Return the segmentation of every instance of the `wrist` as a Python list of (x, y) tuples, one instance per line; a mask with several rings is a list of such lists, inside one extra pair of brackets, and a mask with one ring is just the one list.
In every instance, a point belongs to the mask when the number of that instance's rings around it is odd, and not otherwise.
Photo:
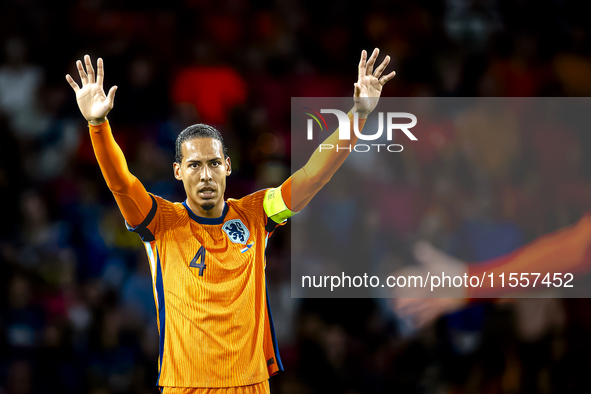
[(106, 122), (107, 120), (107, 118), (105, 117), (101, 118), (87, 120), (90, 125), (97, 126), (101, 124)]
[(355, 106), (350, 110), (350, 113), (354, 114), (357, 113), (359, 119), (366, 119), (369, 115), (372, 112), (370, 111), (362, 111), (358, 110)]

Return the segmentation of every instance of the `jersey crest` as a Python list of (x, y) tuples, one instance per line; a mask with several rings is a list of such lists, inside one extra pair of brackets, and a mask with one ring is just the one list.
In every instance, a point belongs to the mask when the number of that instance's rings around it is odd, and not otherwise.
[(240, 219), (234, 219), (226, 222), (222, 227), (232, 242), (238, 244), (246, 244), (249, 237), (250, 233), (246, 226), (242, 223)]

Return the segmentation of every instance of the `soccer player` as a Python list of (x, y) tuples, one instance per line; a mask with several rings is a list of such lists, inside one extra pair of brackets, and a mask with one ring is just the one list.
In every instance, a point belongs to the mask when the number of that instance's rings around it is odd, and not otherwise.
[[(179, 134), (176, 144), (176, 156), (173, 168), (175, 178), (183, 183), (187, 199), (181, 203), (174, 203), (147, 192), (139, 180), (130, 173), (122, 152), (113, 137), (107, 115), (112, 108), (117, 87), (112, 87), (106, 95), (103, 89), (104, 68), (102, 59), (98, 59), (96, 76), (90, 57), (85, 55), (85, 68), (80, 60), (76, 63), (82, 84), (82, 88), (67, 74), (66, 79), (75, 92), (81, 113), (88, 122), (95, 155), (107, 184), (114, 196), (129, 229), (142, 237), (150, 263), (159, 329), (159, 371), (157, 385), (166, 393), (269, 393), (268, 378), (282, 369), (266, 290), (264, 253), (269, 236), (292, 215), (305, 207), (311, 199), (330, 179), (349, 154), (347, 150), (314, 151), (308, 163), (278, 187), (255, 192), (241, 199), (224, 199), (227, 178), (231, 173), (231, 165), (222, 136), (214, 127), (203, 124), (190, 126)], [(348, 116), (353, 123), (357, 112), (359, 131), (377, 104), (383, 85), (395, 76), (395, 72), (381, 76), (389, 62), (389, 56), (373, 71), (379, 52), (377, 47), (368, 60), (366, 51), (362, 51), (354, 93), (354, 105)], [(357, 143), (357, 136), (340, 144), (337, 129), (324, 143), (342, 146)]]

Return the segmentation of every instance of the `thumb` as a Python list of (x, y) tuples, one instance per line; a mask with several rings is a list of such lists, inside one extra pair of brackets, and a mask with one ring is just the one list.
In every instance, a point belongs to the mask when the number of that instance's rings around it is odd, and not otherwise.
[(361, 95), (361, 87), (358, 83), (354, 83), (354, 97), (360, 97)]
[(107, 97), (108, 103), (109, 101), (109, 106), (112, 107), (113, 105), (114, 100), (115, 96), (115, 92), (116, 92), (118, 88), (117, 86), (113, 86), (109, 91)]

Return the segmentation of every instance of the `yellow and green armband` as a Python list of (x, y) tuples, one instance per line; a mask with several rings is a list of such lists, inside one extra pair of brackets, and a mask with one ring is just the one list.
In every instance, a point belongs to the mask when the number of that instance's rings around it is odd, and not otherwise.
[(287, 219), (292, 216), (298, 212), (292, 212), (286, 205), (283, 199), (281, 191), (281, 187), (277, 187), (266, 191), (263, 203), (264, 210), (268, 217), (272, 219), (277, 224), (281, 223)]

